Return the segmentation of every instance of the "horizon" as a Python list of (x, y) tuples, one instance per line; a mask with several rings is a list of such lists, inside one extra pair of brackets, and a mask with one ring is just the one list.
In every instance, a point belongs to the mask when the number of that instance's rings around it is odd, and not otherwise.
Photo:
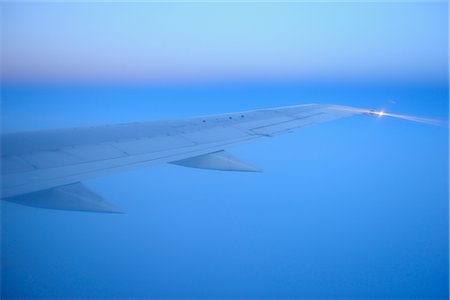
[[(302, 129), (294, 133), (231, 148), (229, 153), (265, 171), (251, 174), (198, 170), (167, 164), (82, 181), (86, 186), (126, 212), (123, 216), (44, 210), (1, 201), (1, 297), (7, 299), (314, 299), (449, 299), (449, 129), (395, 118), (362, 115)], [(300, 104), (322, 103), (359, 107), (396, 114), (449, 121), (448, 47), (448, 2), (349, 2), (341, 3), (269, 2), (224, 3), (100, 2), (91, 3), (19, 2), (2, 2), (1, 129), (3, 133), (175, 119)]]

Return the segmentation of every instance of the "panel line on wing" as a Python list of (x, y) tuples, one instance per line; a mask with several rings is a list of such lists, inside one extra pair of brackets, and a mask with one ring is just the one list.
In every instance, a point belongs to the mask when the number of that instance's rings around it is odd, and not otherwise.
[[(66, 184), (77, 181), (80, 181), (79, 177), (83, 177), (83, 180), (93, 177), (97, 174), (113, 170), (120, 169), (124, 170), (131, 169), (144, 165), (148, 165), (156, 161), (161, 161), (161, 163), (170, 162), (169, 158), (174, 158), (179, 157), (180, 159), (211, 152), (220, 150), (230, 144), (246, 142), (260, 137), (258, 136), (252, 136), (245, 139), (230, 141), (226, 143), (215, 144), (201, 150), (201, 152), (196, 149), (191, 150), (176, 154), (161, 156), (148, 159), (137, 160), (126, 164), (120, 162), (108, 161), (114, 165), (98, 168), (83, 172), (74, 172), (68, 175), (63, 175), (56, 178), (41, 178), (50, 185), (53, 182), (62, 182), (67, 180)], [(28, 182), (24, 183), (20, 183), (16, 185), (11, 185), (9, 189), (4, 186), (2, 191), (7, 194), (14, 193), (14, 190), (19, 189), (24, 189), (28, 187), (33, 186), (34, 182)], [(132, 156), (118, 159), (135, 159), (144, 156), (148, 156), (148, 154)], [(51, 170), (37, 170), (41, 172), (49, 171)], [(77, 167), (77, 165), (73, 166), (67, 166), (70, 167)], [(90, 164), (98, 163), (97, 161)], [(72, 178), (74, 178), (72, 182)]]

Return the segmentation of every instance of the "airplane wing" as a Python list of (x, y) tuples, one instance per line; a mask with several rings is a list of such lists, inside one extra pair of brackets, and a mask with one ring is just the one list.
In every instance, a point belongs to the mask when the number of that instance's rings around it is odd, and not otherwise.
[(228, 171), (236, 171), (259, 172), (259, 169), (228, 154), (225, 149), (233, 145), (271, 137), (308, 126), (358, 114), (371, 112), (342, 106), (310, 104), (225, 114), (166, 121), (145, 122), (83, 128), (66, 129), (4, 134), (1, 139), (2, 143), (1, 167), (2, 173), (2, 199), (26, 205), (45, 208), (67, 210), (102, 212), (120, 212), (116, 207), (82, 185), (81, 181), (121, 171), (158, 164), (167, 163), (188, 167)]

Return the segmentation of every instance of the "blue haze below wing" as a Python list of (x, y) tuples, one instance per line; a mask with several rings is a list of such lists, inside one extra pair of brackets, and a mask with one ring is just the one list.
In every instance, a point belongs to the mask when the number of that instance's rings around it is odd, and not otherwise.
[[(2, 203), (2, 297), (7, 298), (257, 298), (398, 298), (448, 298), (448, 129), (392, 119), (360, 116), (304, 129), (296, 133), (230, 149), (232, 153), (264, 169), (262, 175), (206, 171), (165, 165), (100, 178), (86, 182), (88, 186), (126, 211), (124, 216), (49, 211)], [(8, 86), (3, 89), (2, 125), (5, 132), (38, 129), (92, 125), (155, 119), (165, 119), (303, 103), (330, 103), (389, 110), (398, 113), (447, 119), (448, 86), (378, 85), (339, 86), (335, 85), (254, 85), (195, 86)]]

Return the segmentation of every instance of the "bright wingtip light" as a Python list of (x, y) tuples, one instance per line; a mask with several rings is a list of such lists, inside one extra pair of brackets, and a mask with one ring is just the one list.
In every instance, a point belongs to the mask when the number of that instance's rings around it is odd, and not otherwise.
[(406, 115), (397, 114), (389, 113), (383, 110), (367, 109), (363, 109), (348, 107), (341, 107), (337, 106), (336, 109), (340, 110), (349, 111), (357, 113), (360, 113), (372, 116), (383, 117), (389, 117), (401, 119), (416, 122), (443, 127), (448, 127), (448, 123), (446, 121), (434, 119), (418, 117)]
[(448, 125), (445, 121), (433, 119), (418, 117), (405, 115), (388, 113), (382, 110), (381, 111), (371, 110), (370, 110), (366, 113), (373, 116), (384, 117), (390, 117), (397, 118), (410, 121), (428, 124), (431, 125), (445, 127)]
[(378, 111), (371, 109), (373, 110), (370, 110), (366, 113), (373, 116), (377, 116), (381, 117), (386, 115), (386, 114), (383, 110), (379, 111)]
[(380, 116), (378, 117), (382, 117), (386, 114), (385, 113), (384, 111), (378, 111), (377, 113), (376, 111), (376, 115)]

